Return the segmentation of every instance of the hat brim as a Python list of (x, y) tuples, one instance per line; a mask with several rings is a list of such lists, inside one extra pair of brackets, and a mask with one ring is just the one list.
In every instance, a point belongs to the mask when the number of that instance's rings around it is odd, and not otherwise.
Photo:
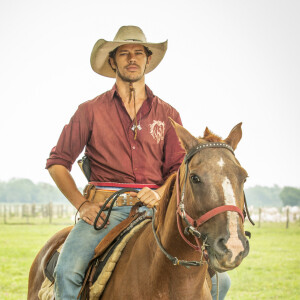
[(152, 56), (149, 65), (144, 73), (149, 73), (157, 67), (163, 58), (166, 52), (167, 48), (168, 41), (161, 43), (147, 43), (135, 41), (124, 41), (120, 42), (114, 41), (107, 41), (103, 39), (99, 39), (96, 43), (93, 48), (91, 55), (90, 61), (92, 69), (97, 73), (103, 76), (113, 78), (117, 77), (115, 73), (112, 69), (108, 62), (109, 56), (109, 52), (113, 51), (116, 48), (122, 45), (131, 44), (140, 44), (145, 46), (152, 51)]

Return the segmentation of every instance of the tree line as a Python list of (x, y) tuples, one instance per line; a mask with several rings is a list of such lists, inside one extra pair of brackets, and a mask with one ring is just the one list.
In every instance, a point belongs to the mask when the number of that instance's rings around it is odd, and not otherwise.
[(46, 183), (40, 183), (34, 184), (31, 180), (22, 178), (18, 179), (13, 178), (7, 182), (0, 182), (0, 202), (5, 203), (43, 203), (56, 202), (58, 203), (66, 201), (65, 198), (56, 186)]
[[(0, 180), (0, 203), (47, 203), (51, 202), (56, 203), (62, 203), (66, 201), (65, 198), (56, 186), (46, 183), (39, 183), (35, 184), (31, 180), (22, 178), (16, 178), (5, 182)], [(245, 189), (245, 193), (248, 205), (252, 205), (255, 207), (280, 207), (288, 205), (293, 206), (300, 206), (300, 189), (293, 187), (285, 187), (281, 188), (276, 185), (272, 187), (257, 186)]]

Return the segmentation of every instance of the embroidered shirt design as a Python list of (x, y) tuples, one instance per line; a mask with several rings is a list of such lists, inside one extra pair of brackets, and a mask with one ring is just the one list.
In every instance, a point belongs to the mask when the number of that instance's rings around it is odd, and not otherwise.
[(165, 123), (162, 121), (157, 120), (153, 120), (153, 122), (154, 123), (150, 124), (150, 133), (155, 140), (156, 140), (157, 144), (161, 141), (165, 140), (164, 139)]

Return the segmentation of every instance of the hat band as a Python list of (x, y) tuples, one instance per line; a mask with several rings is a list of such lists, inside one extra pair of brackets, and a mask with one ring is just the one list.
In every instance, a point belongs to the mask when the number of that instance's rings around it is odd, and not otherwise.
[(127, 39), (123, 41), (130, 41), (143, 42), (142, 40), (134, 39)]

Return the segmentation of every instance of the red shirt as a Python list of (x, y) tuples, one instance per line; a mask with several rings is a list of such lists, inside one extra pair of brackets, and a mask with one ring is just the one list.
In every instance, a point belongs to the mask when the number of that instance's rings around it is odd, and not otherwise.
[(110, 182), (155, 184), (161, 185), (171, 173), (178, 169), (184, 156), (184, 152), (168, 117), (181, 124), (179, 113), (171, 106), (154, 95), (150, 89), (146, 86), (147, 97), (137, 114), (137, 123), (142, 130), (138, 130), (136, 140), (134, 140), (134, 132), (132, 128), (134, 124), (126, 110), (115, 86), (111, 90), (95, 98), (80, 105), (68, 124), (64, 127), (57, 144), (52, 150), (46, 164), (46, 168), (56, 164), (65, 166), (69, 170), (85, 146), (85, 153), (90, 160), (91, 172), (91, 181)]

